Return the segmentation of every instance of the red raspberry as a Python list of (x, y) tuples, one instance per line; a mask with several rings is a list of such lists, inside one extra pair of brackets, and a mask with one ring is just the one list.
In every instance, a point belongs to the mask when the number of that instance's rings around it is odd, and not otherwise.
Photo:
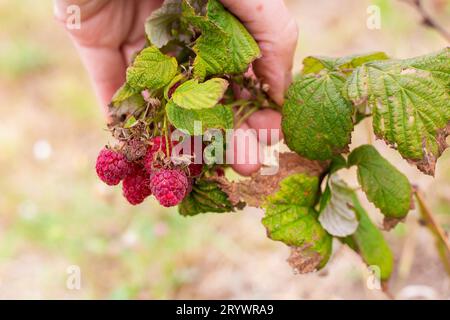
[[(188, 167), (189, 171), (189, 175), (192, 177), (198, 176), (202, 173), (203, 169), (203, 165), (202, 163), (196, 164), (198, 163), (191, 163)], [(201, 153), (197, 154), (199, 152), (196, 152), (195, 147), (195, 139), (198, 139), (198, 137), (191, 137), (191, 155), (196, 156), (193, 158), (200, 157), (201, 161), (203, 158), (203, 152), (205, 147), (206, 146), (202, 144), (202, 146)]]
[(151, 195), (150, 182), (150, 178), (148, 174), (143, 167), (139, 167), (141, 168), (135, 170), (132, 174), (126, 177), (123, 181), (122, 187), (123, 191), (123, 196), (127, 199), (129, 203), (133, 205), (137, 205), (143, 202), (147, 197)]
[(216, 169), (216, 174), (220, 177), (221, 177), (225, 176), (225, 172), (223, 168), (219, 167), (217, 168)]
[(111, 186), (119, 184), (121, 180), (131, 173), (133, 169), (133, 164), (127, 160), (125, 156), (120, 153), (110, 149), (105, 148), (100, 151), (97, 159), (96, 166), (96, 171), (100, 179), (107, 184)]
[(155, 172), (151, 175), (150, 184), (151, 190), (153, 194), (162, 206), (169, 207), (175, 206), (181, 202), (186, 195), (189, 188), (189, 182), (185, 172), (179, 169), (162, 169)]
[(191, 163), (188, 167), (189, 171), (189, 175), (193, 177), (198, 176), (202, 173), (203, 169), (203, 164), (199, 164)]

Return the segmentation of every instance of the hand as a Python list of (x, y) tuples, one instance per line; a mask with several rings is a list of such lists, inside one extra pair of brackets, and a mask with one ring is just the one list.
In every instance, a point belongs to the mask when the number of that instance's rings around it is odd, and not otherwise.
[[(270, 86), (269, 93), (271, 97), (277, 104), (282, 105), (285, 91), (292, 81), (291, 70), (298, 37), (297, 23), (289, 13), (282, 0), (221, 0), (224, 6), (238, 17), (257, 41), (261, 49), (262, 57), (254, 62), (254, 70), (257, 76)], [(281, 115), (277, 112), (270, 109), (255, 112), (241, 127), (241, 129), (281, 129)], [(232, 167), (241, 175), (249, 175), (259, 169), (261, 165), (257, 164), (245, 163), (247, 164), (236, 164)], [(253, 151), (246, 145), (242, 146), (235, 144), (235, 154), (244, 153), (247, 158)], [(259, 138), (251, 134), (246, 135), (255, 144)], [(240, 136), (243, 131), (235, 133)]]
[[(102, 104), (106, 106), (115, 92), (125, 81), (126, 68), (130, 61), (133, 53), (141, 49), (145, 42), (144, 22), (151, 12), (161, 5), (162, 0), (55, 0), (55, 14), (57, 19), (65, 23), (67, 6), (75, 4), (81, 8), (81, 30), (68, 30), (71, 35), (91, 78), (98, 96)], [(284, 93), (291, 81), (291, 73), (292, 63), (297, 41), (298, 33), (295, 21), (289, 13), (282, 0), (220, 0), (224, 5), (240, 19), (256, 39), (261, 49), (262, 57), (253, 64), (256, 75), (269, 85), (269, 94), (276, 103), (282, 105)], [(279, 113), (269, 109), (259, 111), (252, 115), (240, 128), (245, 129), (280, 129), (281, 117)], [(234, 168), (239, 174), (248, 175), (260, 169), (260, 164), (235, 164)], [(250, 153), (249, 148), (244, 146), (239, 146), (235, 153)], [(257, 136), (250, 135), (250, 139), (256, 142)]]
[(65, 25), (67, 18), (66, 8), (71, 5), (79, 5), (81, 15), (81, 28), (77, 30), (68, 30), (88, 71), (98, 97), (103, 106), (107, 106), (115, 92), (125, 81), (126, 68), (131, 61), (132, 55), (143, 48), (145, 41), (144, 23), (150, 13), (162, 5), (163, 0), (55, 0), (55, 17)]

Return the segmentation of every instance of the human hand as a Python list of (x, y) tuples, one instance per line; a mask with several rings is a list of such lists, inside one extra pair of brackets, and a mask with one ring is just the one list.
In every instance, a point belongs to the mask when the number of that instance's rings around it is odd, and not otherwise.
[(79, 5), (81, 16), (81, 29), (68, 30), (86, 67), (100, 102), (106, 108), (115, 92), (125, 81), (126, 69), (134, 53), (142, 49), (145, 43), (144, 23), (150, 13), (162, 5), (163, 0), (55, 0), (55, 15), (58, 20), (65, 24), (67, 19), (67, 7), (71, 5)]
[[(68, 30), (71, 35), (90, 76), (101, 103), (106, 106), (115, 92), (125, 81), (126, 68), (130, 61), (133, 54), (142, 48), (145, 42), (144, 22), (151, 12), (160, 6), (163, 0), (55, 0), (55, 14), (57, 19), (65, 23), (67, 6), (74, 4), (80, 6), (82, 27), (78, 30)], [(261, 49), (262, 57), (254, 62), (254, 70), (257, 76), (269, 85), (269, 94), (276, 103), (282, 105), (284, 93), (291, 81), (291, 70), (298, 34), (296, 23), (285, 6), (283, 0), (220, 0), (223, 4), (241, 20), (257, 41)], [(240, 129), (280, 129), (281, 116), (278, 112), (268, 109), (256, 112), (245, 122), (241, 125)], [(239, 174), (248, 175), (258, 170), (262, 166), (258, 163), (245, 163), (232, 166)], [(235, 143), (235, 154), (243, 153), (247, 156), (251, 151), (247, 144), (243, 147)], [(250, 140), (248, 144), (258, 143), (258, 137), (252, 133), (247, 135)]]
[[(269, 95), (277, 104), (282, 105), (284, 94), (292, 79), (291, 70), (298, 37), (297, 25), (294, 19), (289, 13), (283, 0), (221, 0), (224, 6), (239, 18), (257, 41), (263, 57), (254, 62), (254, 70), (256, 75), (265, 83), (269, 84)], [(265, 109), (254, 113), (240, 128), (244, 130), (252, 129), (258, 130), (263, 129), (279, 129), (281, 139), (281, 114), (271, 109)], [(244, 153), (245, 159), (249, 159), (251, 153), (255, 151), (249, 145), (258, 145), (258, 136), (254, 135), (255, 130), (250, 130), (246, 133), (242, 131), (237, 131), (234, 136), (245, 135), (250, 141), (244, 145), (234, 144), (234, 150), (229, 150), (235, 154), (235, 159), (239, 158), (239, 154)], [(260, 163), (252, 163), (248, 162), (243, 164), (234, 164), (233, 169), (243, 175), (250, 175), (261, 167)], [(242, 141), (245, 139), (239, 139), (235, 136), (235, 141)], [(270, 143), (270, 139), (263, 136), (266, 141)]]

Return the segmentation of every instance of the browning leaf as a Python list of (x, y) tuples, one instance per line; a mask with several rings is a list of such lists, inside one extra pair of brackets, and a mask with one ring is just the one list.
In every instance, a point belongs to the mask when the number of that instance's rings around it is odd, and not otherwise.
[(308, 250), (311, 246), (311, 244), (307, 244), (301, 247), (291, 247), (291, 252), (289, 257), (287, 261), (292, 268), (293, 268), (296, 273), (303, 274), (313, 272), (317, 269), (317, 267), (321, 262), (323, 258), (318, 252)]
[(236, 205), (242, 201), (253, 207), (260, 207), (268, 195), (272, 194), (278, 190), (280, 181), (286, 177), (296, 173), (306, 173), (312, 176), (321, 176), (328, 166), (329, 162), (323, 162), (306, 159), (292, 152), (287, 153), (281, 153), (279, 156), (279, 170), (277, 174), (273, 175), (261, 175), (259, 172), (254, 174), (247, 180), (236, 182), (230, 182), (222, 177), (213, 177), (220, 185), (223, 191), (228, 194), (231, 203)]

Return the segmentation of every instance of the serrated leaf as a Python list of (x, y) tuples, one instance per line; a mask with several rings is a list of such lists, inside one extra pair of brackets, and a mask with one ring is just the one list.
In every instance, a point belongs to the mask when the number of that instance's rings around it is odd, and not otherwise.
[(358, 219), (352, 207), (354, 191), (342, 180), (341, 180), (337, 174), (331, 174), (327, 182), (327, 187), (321, 199), (321, 208), (319, 217), (319, 221), (324, 229), (333, 236), (344, 237), (353, 234), (356, 230), (358, 226)]
[(449, 49), (447, 48), (440, 52), (412, 59), (371, 62), (357, 68), (347, 81), (344, 92), (355, 105), (367, 104), (373, 115), (373, 125), (375, 134), (397, 149), (404, 158), (413, 163), (422, 171), (427, 174), (434, 175), (436, 161), (447, 146), (445, 140), (450, 132), (450, 101), (449, 97), (450, 71), (450, 62)]
[(220, 78), (214, 78), (199, 84), (197, 79), (188, 80), (179, 86), (175, 91), (172, 96), (173, 101), (179, 106), (186, 109), (206, 109), (214, 107), (222, 98), (228, 86), (228, 81)]
[(232, 74), (245, 72), (250, 63), (260, 56), (260, 51), (257, 43), (241, 23), (231, 13), (227, 11), (219, 1), (215, 0), (209, 0), (207, 6), (207, 12), (206, 16), (199, 16), (191, 6), (187, 3), (183, 3), (183, 16), (188, 22), (200, 30), (201, 36), (197, 39), (194, 47), (194, 51), (197, 55), (194, 62), (194, 75), (198, 78), (202, 79), (207, 76), (211, 76), (221, 74)]
[(375, 204), (386, 217), (393, 218), (402, 218), (406, 216), (410, 209), (411, 205), (412, 188), (406, 176), (402, 173), (379, 154), (377, 150), (372, 146), (368, 145), (364, 145), (352, 151), (348, 158), (348, 162), (349, 166), (357, 165), (357, 172), (358, 180), (367, 196), (368, 200)]
[(133, 88), (127, 83), (125, 83), (118, 89), (112, 98), (111, 103), (112, 105), (116, 107), (120, 105), (120, 103), (121, 103), (130, 98), (133, 96), (137, 96), (140, 95), (140, 90), (137, 90)]
[(353, 108), (351, 104), (343, 98), (341, 92), (346, 78), (338, 72), (330, 72), (317, 75), (311, 75), (301, 76), (293, 83), (289, 89), (282, 113), (283, 115), (282, 126), (286, 142), (290, 149), (307, 158), (317, 160), (325, 160), (330, 159), (335, 155), (344, 152), (348, 147), (353, 126), (352, 119)]
[(414, 69), (426, 71), (431, 73), (432, 77), (437, 81), (441, 83), (449, 91), (450, 83), (450, 47), (447, 47), (442, 50), (438, 52), (426, 55), (408, 59), (401, 61), (402, 65), (406, 67), (413, 67)]
[(175, 22), (180, 18), (182, 11), (182, 0), (165, 0), (161, 7), (153, 12), (147, 20), (145, 24), (145, 30), (148, 37), (152, 44), (159, 48), (160, 48), (167, 44), (170, 40), (174, 39), (172, 32)]
[(323, 267), (327, 262), (331, 253), (332, 238), (322, 227), (317, 219), (317, 212), (311, 207), (317, 202), (318, 184), (318, 178), (309, 176), (304, 174), (294, 174), (282, 180), (279, 186), (279, 190), (272, 195), (268, 196), (264, 205), (265, 211), (265, 216), (262, 221), (267, 230), (269, 237), (276, 241), (280, 241), (290, 246), (298, 248), (296, 260), (306, 260), (307, 269), (297, 271), (302, 272), (308, 272)]
[(380, 274), (381, 280), (388, 280), (393, 270), (394, 261), (393, 260), (393, 254), (388, 244), (384, 238), (381, 232), (372, 222), (364, 209), (361, 205), (355, 193), (353, 196), (353, 207), (359, 219), (359, 226), (354, 234), (342, 240), (346, 243), (353, 249), (360, 254), (364, 261), (369, 266), (377, 266), (380, 270)]
[(302, 73), (306, 75), (307, 74), (314, 73), (316, 74), (323, 70), (334, 71), (343, 71), (348, 72), (357, 67), (365, 63), (372, 61), (381, 60), (385, 60), (389, 57), (383, 52), (374, 52), (372, 53), (363, 54), (357, 55), (351, 55), (339, 58), (335, 58), (323, 56), (309, 56), (303, 60), (303, 68)]
[(174, 77), (164, 89), (164, 97), (166, 100), (170, 100), (172, 95), (174, 91), (174, 89), (172, 89), (177, 87), (173, 87), (179, 83), (180, 83), (184, 81), (185, 77), (185, 75), (180, 73)]
[(168, 84), (177, 74), (178, 66), (176, 59), (165, 55), (158, 50), (155, 46), (151, 46), (144, 49), (138, 54), (133, 63), (127, 70), (127, 84), (134, 89), (138, 89), (142, 90), (144, 89), (157, 90), (162, 88)]
[[(169, 101), (166, 106), (166, 110), (169, 121), (173, 125), (178, 129), (185, 130), (191, 135), (204, 133), (208, 129), (232, 129), (234, 126), (234, 116), (230, 107), (224, 106), (219, 104), (212, 108), (199, 110), (187, 109), (182, 108), (176, 105), (173, 101)], [(195, 121), (198, 121), (200, 125), (200, 132), (195, 132)]]
[(132, 115), (137, 116), (144, 108), (146, 104), (145, 100), (140, 92), (132, 95), (128, 96), (128, 92), (123, 91), (121, 94), (121, 89), (119, 89), (118, 94), (117, 92), (114, 99), (113, 97), (113, 102), (109, 105), (108, 110), (108, 116), (112, 119), (111, 125), (114, 125), (124, 121), (128, 116)]
[(180, 214), (184, 216), (192, 216), (203, 213), (222, 213), (234, 211), (233, 205), (229, 202), (227, 194), (220, 189), (216, 182), (205, 180), (198, 180), (193, 187), (192, 191), (182, 202), (178, 208)]

